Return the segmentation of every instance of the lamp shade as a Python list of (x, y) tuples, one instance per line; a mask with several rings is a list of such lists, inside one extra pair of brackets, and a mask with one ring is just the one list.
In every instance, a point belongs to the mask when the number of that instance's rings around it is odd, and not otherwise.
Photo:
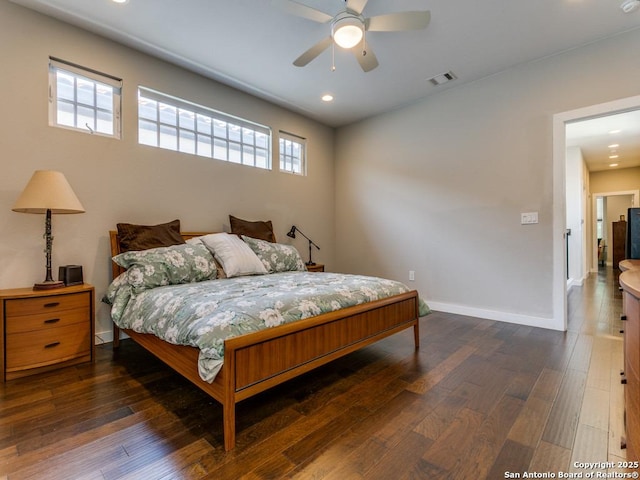
[(54, 214), (66, 214), (85, 213), (84, 208), (80, 202), (63, 174), (57, 171), (45, 170), (36, 170), (14, 205), (12, 210), (16, 212), (23, 213), (44, 214), (49, 210)]

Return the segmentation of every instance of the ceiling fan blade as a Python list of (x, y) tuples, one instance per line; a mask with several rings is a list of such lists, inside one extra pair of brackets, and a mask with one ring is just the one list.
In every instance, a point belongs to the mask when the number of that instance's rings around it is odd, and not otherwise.
[(332, 16), (323, 12), (292, 0), (272, 0), (272, 5), (273, 5), (290, 14), (320, 23), (326, 23), (332, 20)]
[(327, 37), (314, 45), (297, 58), (293, 63), (296, 66), (301, 67), (307, 65), (331, 45), (333, 41), (331, 37)]
[(361, 14), (364, 9), (365, 8), (368, 1), (369, 0), (348, 0), (347, 5), (348, 9), (349, 9), (357, 13), (357, 14)]
[(366, 29), (369, 31), (395, 31), (416, 30), (426, 28), (430, 21), (431, 16), (429, 11), (413, 11), (409, 12), (395, 13), (376, 16), (366, 19)]
[(361, 67), (364, 72), (368, 72), (376, 68), (379, 64), (376, 56), (372, 50), (366, 43), (363, 50), (363, 41), (357, 46), (351, 49), (353, 53)]

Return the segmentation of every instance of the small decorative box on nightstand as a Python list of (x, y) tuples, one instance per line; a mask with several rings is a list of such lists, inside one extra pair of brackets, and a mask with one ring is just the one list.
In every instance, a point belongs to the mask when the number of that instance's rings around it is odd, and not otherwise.
[(310, 265), (306, 265), (307, 271), (312, 272), (324, 272), (325, 266), (324, 268), (324, 264), (314, 263), (316, 264)]
[(84, 284), (80, 285), (49, 290), (35, 290), (27, 288), (0, 290), (0, 334), (4, 347), (0, 360), (2, 380), (5, 381), (66, 366), (94, 361), (94, 307), (95, 295), (93, 286)]

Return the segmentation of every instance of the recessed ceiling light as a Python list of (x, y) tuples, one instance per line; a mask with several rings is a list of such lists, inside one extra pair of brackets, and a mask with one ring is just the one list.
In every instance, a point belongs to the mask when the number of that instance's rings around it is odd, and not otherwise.
[(111, 0), (115, 3), (122, 4), (128, 3), (129, 0)]
[(611, 163), (613, 164), (609, 164), (609, 167), (616, 167), (620, 164), (616, 163)]
[(329, 94), (326, 94), (321, 97), (322, 101), (326, 102), (330, 102), (334, 100), (334, 99), (333, 95)]
[(621, 130), (619, 129), (615, 130), (612, 130), (607, 133), (611, 134), (616, 134), (621, 132)]
[(611, 159), (615, 159), (620, 157), (617, 155), (610, 155), (609, 158)]
[(619, 144), (612, 144), (607, 147), (609, 148), (615, 148), (619, 147)]

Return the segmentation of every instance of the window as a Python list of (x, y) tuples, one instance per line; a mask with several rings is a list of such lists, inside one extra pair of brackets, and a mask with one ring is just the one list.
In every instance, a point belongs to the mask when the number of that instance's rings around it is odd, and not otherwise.
[(271, 132), (268, 127), (235, 117), (180, 99), (163, 94), (140, 86), (138, 90), (139, 134), (138, 142), (145, 145), (172, 150), (265, 169), (271, 169), (270, 147), (271, 143)]
[(49, 125), (77, 130), (88, 133), (120, 138), (121, 131), (120, 118), (122, 79), (117, 78), (56, 59), (50, 57), (49, 68)]
[(305, 159), (306, 155), (306, 139), (290, 134), (281, 131), (279, 137), (280, 166), (280, 170), (286, 172), (301, 175), (306, 175), (306, 163)]

